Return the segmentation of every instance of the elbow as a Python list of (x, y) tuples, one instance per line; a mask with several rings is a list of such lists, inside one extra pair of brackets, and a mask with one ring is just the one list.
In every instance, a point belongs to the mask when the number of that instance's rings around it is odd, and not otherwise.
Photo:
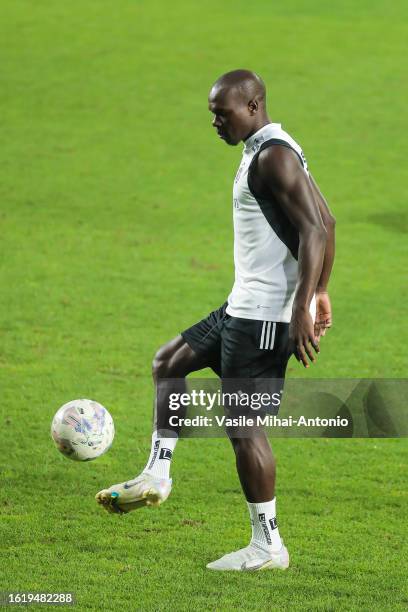
[(310, 225), (306, 228), (304, 228), (299, 233), (301, 241), (307, 243), (312, 248), (317, 248), (321, 247), (324, 248), (327, 242), (328, 238), (328, 232), (323, 223), (316, 224)]
[(323, 223), (312, 227), (310, 232), (316, 241), (326, 244), (328, 237), (328, 231), (326, 226)]
[(326, 247), (326, 246), (328, 239), (328, 232), (326, 228), (324, 227), (323, 227), (321, 232), (320, 233), (320, 239), (323, 246)]
[(336, 224), (336, 220), (334, 216), (330, 214), (325, 220), (324, 223), (325, 223), (325, 227), (329, 229), (334, 229)]

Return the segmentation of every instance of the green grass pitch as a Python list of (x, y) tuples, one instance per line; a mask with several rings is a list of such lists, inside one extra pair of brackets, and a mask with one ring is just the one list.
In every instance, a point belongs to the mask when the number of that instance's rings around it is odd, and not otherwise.
[[(150, 442), (152, 391), (149, 367), (156, 348), (223, 302), (233, 282), (231, 186), (241, 149), (228, 147), (213, 134), (206, 100), (209, 87), (222, 72), (241, 66), (255, 69), (265, 78), (271, 119), (280, 122), (302, 144), (310, 167), (337, 217), (337, 258), (331, 286), (335, 325), (323, 341), (318, 364), (307, 372), (291, 360), (289, 377), (402, 377), (406, 375), (405, 217), (402, 212), (407, 200), (406, 132), (406, 73), (407, 7), (403, 0), (322, 1), (280, 0), (205, 2), (172, 1), (1, 0), (1, 97), (0, 199), (1, 265), (0, 320), (1, 446), (1, 590), (75, 591), (80, 610), (404, 610), (408, 604), (404, 586), (407, 569), (403, 546), (407, 535), (406, 440), (277, 440), (274, 447), (278, 460), (278, 520), (293, 561), (289, 571), (248, 574), (209, 573), (204, 564), (248, 542), (249, 523), (228, 440), (181, 440), (171, 469), (175, 485), (171, 498), (159, 510), (145, 510), (121, 517), (107, 515), (94, 503), (94, 494), (102, 487), (131, 477), (144, 466)], [(61, 404), (77, 397), (94, 397), (112, 412), (117, 430), (114, 446), (106, 456), (89, 464), (72, 463), (56, 453), (49, 435), (50, 419)]]

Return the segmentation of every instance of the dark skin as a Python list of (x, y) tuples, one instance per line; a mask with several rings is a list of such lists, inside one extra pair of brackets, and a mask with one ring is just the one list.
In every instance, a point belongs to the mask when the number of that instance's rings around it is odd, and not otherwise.
[[(259, 155), (257, 172), (255, 176), (258, 182), (256, 186), (265, 197), (272, 196), (299, 232), (299, 280), (293, 307), (292, 319), (290, 325), (290, 335), (296, 348), (295, 355), (305, 368), (309, 367), (308, 358), (313, 364), (319, 351), (319, 338), (331, 324), (331, 309), (327, 288), (334, 257), (334, 218), (331, 214), (326, 202), (313, 178), (306, 175), (295, 153), (289, 148), (282, 146), (274, 146), (268, 148)], [(214, 115), (212, 124), (221, 138), (228, 144), (235, 145), (247, 139), (270, 121), (266, 111), (264, 90), (248, 71), (234, 71), (227, 79), (218, 81), (212, 89), (209, 96), (209, 109)], [(311, 299), (316, 292), (317, 312), (315, 326), (309, 312)], [(234, 78), (248, 80), (249, 84), (245, 89), (233, 87)], [(252, 98), (246, 101), (245, 92), (252, 94)]]
[[(258, 158), (258, 166), (254, 175), (256, 186), (265, 197), (271, 196), (299, 231), (299, 276), (290, 325), (290, 334), (295, 346), (295, 356), (305, 367), (309, 367), (309, 360), (314, 363), (319, 350), (319, 339), (331, 325), (331, 309), (327, 288), (334, 257), (334, 218), (313, 178), (304, 172), (295, 153), (286, 147), (272, 146), (263, 151)], [(214, 117), (212, 124), (221, 138), (228, 144), (233, 146), (247, 139), (270, 121), (265, 108), (265, 91), (263, 83), (255, 74), (243, 69), (225, 74), (215, 84), (209, 94), (208, 106)], [(239, 438), (230, 437), (235, 452), (237, 470), (244, 493), (249, 502), (258, 503), (272, 500), (275, 494), (275, 481), (276, 465), (266, 434), (258, 432), (257, 437)], [(209, 366), (205, 359), (197, 355), (180, 335), (158, 350), (153, 365), (153, 375), (156, 386), (164, 378), (183, 378), (192, 372)], [(156, 407), (156, 423), (165, 428), (169, 403), (162, 400)], [(317, 306), (315, 326), (309, 312), (310, 301), (315, 293)]]
[(280, 145), (270, 147), (260, 153), (254, 173), (254, 187), (263, 197), (271, 199), (284, 211), (289, 221), (295, 226), (299, 233), (299, 250), (298, 259), (299, 267), (297, 288), (295, 294), (289, 332), (296, 348), (296, 355), (306, 368), (309, 367), (308, 358), (315, 363), (315, 356), (320, 350), (312, 318), (309, 311), (310, 304), (321, 275), (327, 238), (319, 208), (316, 203), (311, 185), (296, 154), (289, 148)]
[(312, 175), (309, 172), (309, 178), (315, 200), (319, 208), (323, 223), (326, 229), (327, 235), (326, 245), (321, 275), (315, 292), (316, 302), (315, 334), (319, 339), (326, 334), (326, 330), (330, 328), (332, 324), (331, 305), (327, 289), (328, 284), (333, 265), (335, 253), (335, 218), (331, 213), (326, 201)]

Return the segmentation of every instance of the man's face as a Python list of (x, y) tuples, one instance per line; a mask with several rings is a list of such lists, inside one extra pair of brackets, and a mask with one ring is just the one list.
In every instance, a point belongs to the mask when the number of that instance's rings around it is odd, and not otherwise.
[(227, 91), (221, 89), (213, 88), (209, 95), (209, 110), (213, 113), (214, 117), (212, 123), (213, 127), (217, 130), (218, 135), (229, 145), (236, 145), (247, 137), (251, 130), (253, 118), (247, 103), (233, 90)]

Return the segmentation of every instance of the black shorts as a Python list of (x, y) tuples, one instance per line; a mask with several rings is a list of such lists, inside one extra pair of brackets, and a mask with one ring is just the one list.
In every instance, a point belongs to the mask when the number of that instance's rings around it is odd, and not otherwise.
[(289, 337), (289, 323), (262, 321), (232, 317), (226, 313), (227, 301), (218, 309), (213, 311), (205, 318), (196, 324), (182, 332), (182, 337), (196, 353), (205, 358), (208, 365), (220, 377), (229, 379), (272, 378), (284, 379), (288, 361), (293, 351), (293, 344)]

